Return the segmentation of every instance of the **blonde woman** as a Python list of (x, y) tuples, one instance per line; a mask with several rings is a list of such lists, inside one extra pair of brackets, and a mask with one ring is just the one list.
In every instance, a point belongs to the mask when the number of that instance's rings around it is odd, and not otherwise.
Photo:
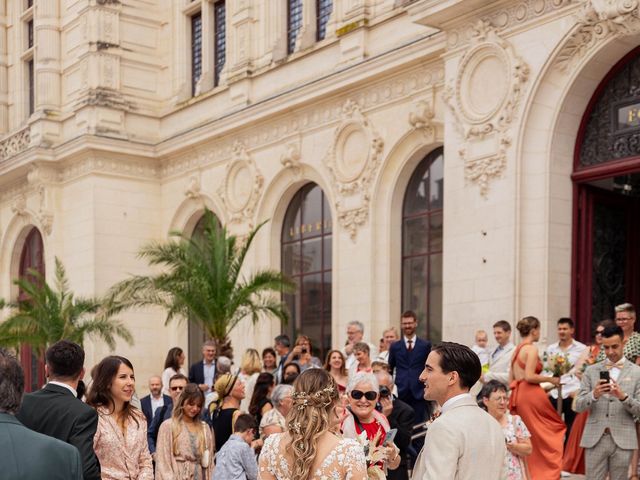
[(191, 383), (186, 385), (175, 404), (171, 418), (162, 423), (159, 430), (156, 454), (156, 480), (207, 480), (211, 478), (212, 468), (212, 458), (214, 451), (212, 432), (207, 424), (199, 420), (204, 402), (204, 394), (196, 384)]
[(240, 405), (240, 410), (244, 412), (248, 412), (256, 381), (258, 376), (262, 370), (262, 362), (259, 352), (255, 349), (250, 348), (246, 350), (242, 358), (238, 378), (242, 381), (245, 386), (245, 396)]
[(258, 480), (285, 480), (294, 479), (317, 480), (327, 478), (334, 480), (367, 480), (366, 463), (363, 447), (354, 440), (342, 438), (334, 432), (339, 421), (336, 411), (339, 403), (338, 389), (331, 375), (325, 369), (309, 369), (301, 374), (294, 382), (293, 405), (287, 416), (287, 430), (283, 433), (272, 434), (266, 440), (260, 456)]

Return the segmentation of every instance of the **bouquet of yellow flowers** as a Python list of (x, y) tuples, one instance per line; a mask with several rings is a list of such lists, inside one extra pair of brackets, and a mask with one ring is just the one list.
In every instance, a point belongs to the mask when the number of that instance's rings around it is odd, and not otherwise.
[(558, 353), (549, 355), (545, 354), (543, 358), (545, 365), (545, 370), (551, 372), (554, 377), (560, 377), (568, 373), (573, 367), (567, 355), (563, 353)]

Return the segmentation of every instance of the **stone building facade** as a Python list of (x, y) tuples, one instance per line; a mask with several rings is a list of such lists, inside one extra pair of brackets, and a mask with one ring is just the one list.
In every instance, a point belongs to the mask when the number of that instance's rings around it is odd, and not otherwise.
[[(399, 312), (410, 307), (419, 313), (421, 335), (470, 343), (475, 329), (488, 328), (497, 320), (536, 315), (543, 321), (543, 337), (554, 340), (555, 319), (573, 314), (581, 338), (589, 338), (591, 325), (622, 299), (640, 301), (639, 257), (630, 246), (639, 234), (629, 220), (637, 214), (638, 162), (633, 109), (640, 92), (633, 91), (640, 23), (637, 0), (169, 0), (4, 0), (0, 6), (0, 294), (9, 299), (19, 295), (11, 280), (29, 265), (52, 273), (55, 256), (63, 261), (76, 292), (97, 295), (128, 274), (149, 271), (134, 253), (148, 240), (165, 238), (171, 229), (192, 233), (206, 205), (238, 236), (267, 219), (253, 246), (248, 268), (283, 268), (300, 286), (287, 300), (295, 316), (284, 331), (309, 333), (320, 349), (344, 345), (346, 324), (355, 318), (366, 324), (366, 337), (375, 342), (388, 325), (399, 325)], [(125, 313), (124, 317), (136, 339), (135, 347), (119, 346), (118, 352), (132, 359), (140, 379), (160, 370), (167, 349), (178, 344), (198, 358), (198, 330), (179, 323), (164, 327), (162, 311)], [(267, 346), (283, 327), (266, 319), (257, 326), (242, 325), (231, 335), (236, 349)], [(600, 98), (622, 70), (629, 79), (626, 91)], [(611, 130), (590, 128), (595, 113), (612, 116)], [(103, 345), (89, 345), (89, 364), (107, 353)], [(592, 163), (582, 161), (590, 147), (601, 153)], [(598, 138), (610, 138), (611, 148), (598, 144)]]

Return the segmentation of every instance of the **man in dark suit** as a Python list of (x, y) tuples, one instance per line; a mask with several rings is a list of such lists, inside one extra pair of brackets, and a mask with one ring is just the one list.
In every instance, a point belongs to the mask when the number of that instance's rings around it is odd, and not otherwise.
[(142, 411), (147, 420), (147, 425), (150, 424), (157, 409), (171, 402), (171, 397), (162, 393), (162, 381), (161, 377), (156, 375), (150, 378), (149, 383), (150, 394), (144, 397), (140, 401)]
[(215, 360), (216, 356), (216, 346), (214, 341), (206, 341), (203, 345), (202, 350), (203, 360), (195, 363), (190, 366), (189, 373), (189, 383), (196, 383), (205, 395), (210, 392), (215, 380), (216, 368), (216, 364)]
[(80, 452), (84, 480), (97, 480), (101, 479), (100, 465), (93, 449), (93, 440), (97, 427), (98, 419), (96, 411), (77, 398), (78, 381), (84, 376), (84, 350), (78, 345), (65, 339), (52, 345), (46, 352), (45, 357), (46, 361), (45, 370), (48, 380), (47, 385), (39, 391), (25, 395), (19, 412), (16, 416), (19, 421), (32, 430), (56, 438), (72, 445)]
[(412, 311), (407, 311), (402, 314), (401, 325), (403, 336), (400, 340), (391, 345), (389, 351), (389, 364), (392, 375), (395, 371), (395, 382), (400, 400), (408, 404), (415, 411), (415, 422), (420, 423), (426, 421), (427, 409), (423, 396), (424, 392), (424, 387), (419, 378), (431, 349), (431, 342), (418, 338), (416, 334), (417, 322), (417, 315)]
[(16, 359), (4, 350), (0, 349), (0, 452), (0, 477), (10, 479), (82, 480), (82, 463), (77, 449), (73, 446), (56, 439), (30, 430), (21, 424), (14, 416), (16, 411), (19, 407), (24, 389), (24, 375), (22, 369)]
[(410, 447), (413, 430), (413, 426), (415, 422), (415, 414), (412, 408), (404, 402), (394, 397), (393, 392), (394, 384), (393, 379), (390, 374), (383, 370), (375, 373), (379, 383), (380, 403), (382, 408), (382, 412), (387, 418), (392, 429), (398, 429), (393, 443), (399, 448), (399, 454), (401, 457), (401, 461), (397, 469), (387, 471), (387, 480), (409, 480), (407, 455)]

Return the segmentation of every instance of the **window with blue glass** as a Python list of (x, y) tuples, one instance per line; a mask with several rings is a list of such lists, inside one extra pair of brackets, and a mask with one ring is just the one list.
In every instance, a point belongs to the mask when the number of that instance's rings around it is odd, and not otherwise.
[(192, 77), (192, 95), (195, 95), (197, 84), (202, 74), (202, 17), (200, 11), (191, 17), (191, 43)]
[(326, 36), (326, 32), (327, 24), (331, 15), (332, 11), (333, 4), (333, 0), (317, 0), (316, 3), (317, 20), (316, 31), (316, 37), (317, 41), (323, 40)]
[(295, 46), (298, 34), (302, 26), (302, 21), (303, 5), (302, 0), (288, 0), (287, 30), (288, 36), (287, 35), (288, 43), (288, 54), (295, 52)]
[(215, 45), (214, 54), (214, 85), (217, 86), (219, 84), (220, 76), (225, 64), (226, 58), (226, 9), (225, 0), (215, 2), (214, 7), (214, 41)]

